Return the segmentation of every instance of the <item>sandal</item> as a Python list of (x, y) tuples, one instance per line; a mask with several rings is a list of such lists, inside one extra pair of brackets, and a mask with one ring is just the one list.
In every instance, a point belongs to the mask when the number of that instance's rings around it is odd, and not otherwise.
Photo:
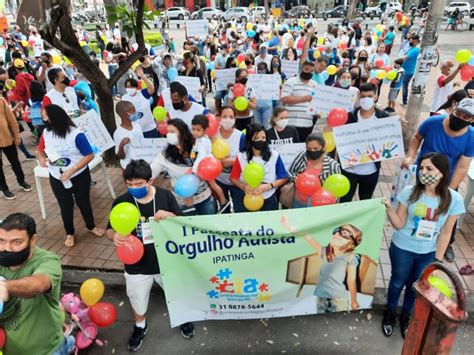
[(89, 230), (90, 233), (97, 237), (103, 237), (105, 234), (105, 230), (97, 227), (92, 228), (94, 229)]
[(70, 248), (74, 247), (75, 244), (74, 235), (67, 235), (65, 242), (64, 241), (65, 246), (70, 247)]
[(460, 274), (465, 276), (470, 275), (474, 273), (474, 271), (471, 265), (469, 264), (467, 264), (459, 269), (459, 272)]

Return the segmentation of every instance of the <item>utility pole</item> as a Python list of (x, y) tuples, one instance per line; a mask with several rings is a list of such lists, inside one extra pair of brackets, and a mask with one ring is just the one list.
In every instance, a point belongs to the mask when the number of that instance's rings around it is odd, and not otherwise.
[(425, 23), (425, 31), (421, 41), (420, 54), (412, 84), (411, 91), (405, 116), (408, 123), (405, 129), (403, 130), (405, 151), (408, 151), (409, 142), (417, 130), (422, 106), (425, 94), (425, 90), (432, 67), (437, 63), (437, 55), (436, 45), (438, 37), (437, 33), (441, 23), (445, 6), (447, 0), (431, 0), (431, 4), (428, 13), (428, 17)]

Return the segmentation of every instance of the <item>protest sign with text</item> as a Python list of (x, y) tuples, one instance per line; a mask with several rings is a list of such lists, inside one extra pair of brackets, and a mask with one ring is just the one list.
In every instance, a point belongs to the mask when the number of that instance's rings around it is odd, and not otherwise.
[(297, 75), (299, 71), (299, 61), (294, 61), (282, 59), (281, 62), (281, 71), (289, 77), (293, 77)]
[(308, 112), (312, 114), (318, 114), (322, 117), (327, 117), (327, 114), (334, 108), (340, 108), (344, 109), (348, 112), (352, 111), (358, 95), (356, 91), (348, 90), (322, 85), (317, 85), (311, 95), (313, 98), (308, 107)]
[(296, 158), (301, 152), (306, 151), (306, 143), (289, 143), (287, 144), (274, 144), (270, 145), (270, 148), (278, 152), (287, 171), (288, 170)]
[(178, 76), (176, 80), (185, 86), (188, 92), (188, 94), (192, 96), (196, 101), (197, 102), (202, 102), (202, 94), (199, 90), (201, 89), (201, 83), (199, 78), (197, 77)]
[(206, 19), (201, 19), (197, 20), (187, 20), (186, 23), (186, 33), (188, 38), (193, 37), (205, 37), (209, 35), (209, 21)]
[(404, 157), (404, 150), (403, 139), (400, 120), (398, 116), (389, 117), (380, 119), (359, 120), (359, 122), (336, 127), (333, 128), (333, 133), (339, 157), (343, 168), (352, 166)]
[(235, 82), (235, 73), (237, 69), (235, 68), (231, 68), (229, 69), (221, 69), (215, 70), (216, 76), (216, 90), (220, 91), (223, 90), (228, 90), (228, 86), (229, 84), (233, 85)]
[(92, 147), (95, 153), (101, 154), (110, 148), (116, 146), (112, 138), (108, 132), (105, 126), (101, 120), (99, 114), (93, 109), (86, 112), (85, 114), (73, 119), (73, 121), (81, 131), (83, 131)]
[[(385, 215), (385, 209), (380, 198), (322, 207), (262, 212), (230, 214), (215, 216), (175, 217), (152, 223), (153, 236), (161, 274), (172, 327), (191, 321), (226, 319), (254, 319), (300, 315), (370, 308), (372, 303)], [(345, 281), (349, 272), (356, 276)], [(347, 238), (348, 233), (355, 238)]]
[(154, 138), (152, 139), (148, 138), (146, 139), (144, 138), (139, 140), (131, 140), (129, 144), (128, 143), (129, 148), (130, 158), (134, 160), (143, 159), (150, 164), (151, 164), (155, 157), (159, 154), (165, 149), (168, 144), (166, 138)]
[(255, 94), (257, 99), (272, 100), (278, 100), (280, 96), (280, 92), (281, 78), (280, 74), (252, 74), (248, 76), (248, 80), (247, 85), (252, 88)]

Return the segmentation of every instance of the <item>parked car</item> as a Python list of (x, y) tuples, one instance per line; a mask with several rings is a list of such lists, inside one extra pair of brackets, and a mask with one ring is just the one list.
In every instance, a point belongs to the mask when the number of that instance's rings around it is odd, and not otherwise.
[(204, 7), (199, 10), (192, 13), (190, 18), (193, 19), (208, 19), (212, 18), (213, 19), (217, 19), (221, 17), (223, 13), (221, 10), (211, 7)]
[(453, 13), (456, 9), (457, 8), (459, 9), (462, 16), (469, 15), (471, 11), (471, 7), (469, 3), (467, 2), (451, 2), (450, 4), (446, 6), (444, 12), (445, 16), (447, 16)]
[[(367, 7), (365, 10), (365, 14), (369, 17), (373, 18), (374, 17), (379, 17), (383, 16), (384, 10), (382, 10), (382, 4), (385, 4), (385, 2), (381, 2), (383, 3), (380, 3), (376, 6), (371, 7)], [(402, 7), (401, 3), (397, 2), (390, 2), (387, 4), (388, 8), (388, 15), (390, 16), (397, 11), (402, 11)]]
[(254, 19), (258, 16), (264, 18), (266, 18), (266, 14), (265, 7), (263, 6), (256, 6), (256, 7), (251, 8), (249, 13), (252, 19)]
[(167, 17), (169, 19), (176, 19), (181, 20), (188, 19), (190, 18), (190, 14), (188, 10), (186, 8), (182, 7), (171, 7), (164, 11), (163, 15)]
[(294, 6), (288, 11), (284, 12), (284, 16), (285, 18), (289, 18), (293, 17), (294, 18), (301, 18), (299, 17), (307, 18), (314, 14), (313, 13), (309, 6)]
[(221, 19), (228, 21), (234, 18), (236, 19), (240, 19), (243, 21), (249, 21), (250, 17), (249, 10), (247, 7), (233, 7), (228, 9), (221, 15)]

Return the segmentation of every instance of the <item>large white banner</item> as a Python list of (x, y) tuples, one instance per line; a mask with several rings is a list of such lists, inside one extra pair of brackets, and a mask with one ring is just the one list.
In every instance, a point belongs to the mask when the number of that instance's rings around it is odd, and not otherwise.
[(322, 85), (316, 85), (315, 90), (310, 94), (314, 97), (308, 106), (308, 112), (312, 114), (318, 114), (322, 117), (327, 117), (327, 114), (334, 108), (342, 108), (349, 112), (353, 110), (357, 97), (357, 93), (354, 91)]
[(237, 69), (235, 68), (231, 68), (227, 69), (221, 69), (215, 70), (216, 74), (216, 90), (220, 91), (223, 90), (227, 90), (229, 84), (234, 84), (235, 82), (235, 73)]
[(98, 113), (94, 110), (90, 110), (83, 115), (77, 118), (74, 118), (73, 121), (81, 131), (83, 131), (96, 154), (101, 154), (115, 145), (114, 141), (108, 132)]
[(143, 159), (151, 164), (154, 159), (159, 153), (165, 149), (168, 144), (166, 138), (152, 138), (154, 139), (149, 139), (131, 140), (129, 144), (129, 151), (131, 159), (135, 160), (139, 159)]
[(247, 85), (253, 89), (257, 99), (272, 100), (278, 100), (280, 96), (281, 75), (277, 74), (252, 74), (248, 76), (248, 80)]
[(178, 76), (176, 81), (180, 82), (182, 84), (187, 88), (188, 94), (192, 96), (196, 101), (197, 102), (202, 102), (202, 93), (199, 91), (201, 87), (200, 79), (197, 77)]
[(292, 143), (290, 144), (274, 144), (270, 145), (270, 148), (278, 152), (282, 160), (287, 171), (294, 161), (297, 156), (302, 152), (306, 150), (306, 143)]
[(404, 151), (403, 138), (399, 116), (394, 116), (381, 119), (372, 119), (365, 121), (340, 126), (333, 128), (333, 132), (339, 157), (343, 168), (351, 167), (352, 166), (404, 157)]
[(283, 59), (281, 62), (281, 71), (287, 75), (287, 77), (293, 77), (297, 75), (299, 71), (299, 61), (295, 61), (287, 60)]
[(202, 19), (198, 20), (187, 20), (186, 23), (186, 33), (188, 38), (191, 37), (205, 37), (209, 35), (209, 21), (206, 19)]

